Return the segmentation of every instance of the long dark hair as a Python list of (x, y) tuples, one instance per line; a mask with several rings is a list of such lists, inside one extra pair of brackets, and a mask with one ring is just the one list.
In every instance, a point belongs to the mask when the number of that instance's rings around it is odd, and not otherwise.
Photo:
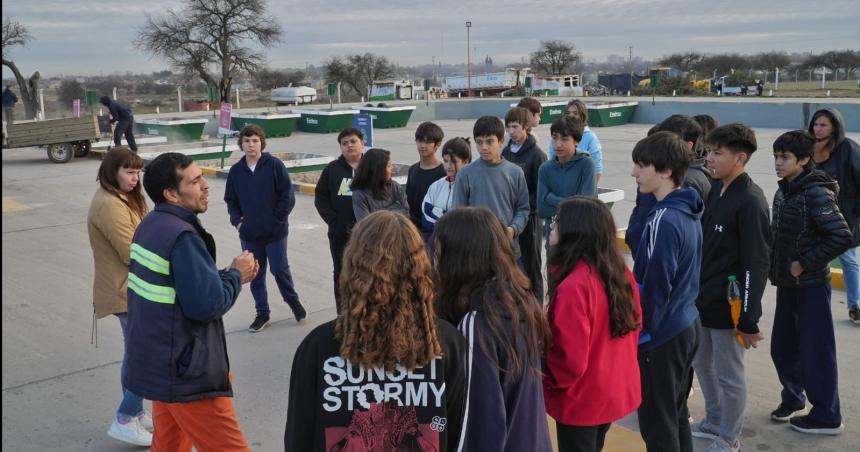
[(118, 146), (113, 148), (105, 154), (98, 171), (97, 180), (103, 189), (124, 201), (129, 207), (134, 212), (141, 218), (147, 213), (148, 209), (145, 199), (142, 192), (142, 178), (129, 194), (121, 192), (117, 175), (121, 168), (132, 169), (142, 169), (144, 165), (142, 158), (136, 153), (126, 147)]
[(548, 256), (548, 265), (552, 270), (549, 276), (549, 294), (550, 304), (555, 302), (557, 288), (581, 260), (597, 271), (605, 289), (609, 305), (609, 317), (611, 337), (622, 337), (636, 329), (640, 322), (636, 311), (632, 287), (626, 273), (626, 265), (616, 242), (614, 220), (609, 209), (603, 202), (591, 197), (575, 196), (560, 204), (555, 222), (557, 230), (558, 240), (557, 244), (551, 247)]
[[(501, 348), (510, 359), (508, 368), (499, 370), (516, 379), (528, 368), (538, 371), (539, 357), (544, 354), (550, 341), (550, 331), (543, 309), (531, 291), (530, 281), (518, 267), (513, 242), (508, 236), (503, 225), (487, 208), (466, 208), (452, 209), (439, 219), (434, 228), (434, 241), (437, 258), (436, 308), (441, 317), (457, 325), (472, 308), (477, 308), (486, 319), (492, 333), (493, 345), (480, 344), (486, 349)], [(526, 356), (522, 356), (517, 345), (521, 337), (526, 343)]]
[(392, 183), (386, 176), (386, 168), (390, 160), (390, 151), (379, 148), (372, 148), (366, 152), (360, 161), (356, 169), (356, 173), (350, 187), (353, 190), (370, 189), (374, 199), (387, 199), (390, 195), (390, 184)]

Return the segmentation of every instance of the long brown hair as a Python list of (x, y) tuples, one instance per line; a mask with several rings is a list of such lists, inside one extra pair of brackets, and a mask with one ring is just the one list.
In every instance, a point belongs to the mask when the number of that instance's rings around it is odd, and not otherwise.
[(342, 301), (342, 311), (335, 324), (335, 335), (342, 343), (340, 350), (342, 356), (366, 368), (383, 367), (389, 371), (400, 365), (410, 370), (428, 364), (434, 358), (442, 355), (442, 348), (437, 333), (433, 302), (433, 289), (432, 270), (422, 238), (411, 221), (404, 215), (389, 211), (376, 211), (357, 224), (345, 249), (339, 284)]
[(555, 225), (557, 229), (558, 241), (556, 245), (551, 246), (548, 257), (548, 265), (552, 270), (549, 276), (549, 294), (550, 304), (556, 303), (556, 290), (579, 262), (583, 261), (594, 269), (599, 275), (608, 299), (611, 338), (622, 337), (636, 329), (639, 325), (640, 320), (636, 311), (632, 287), (626, 273), (626, 265), (616, 242), (614, 220), (609, 209), (603, 202), (591, 197), (575, 196), (561, 203), (558, 209)]
[(121, 168), (128, 169), (142, 169), (144, 165), (142, 158), (136, 153), (123, 146), (118, 146), (113, 148), (105, 154), (98, 171), (97, 180), (103, 189), (123, 200), (139, 217), (143, 217), (147, 213), (148, 208), (142, 192), (142, 178), (136, 186), (129, 193), (125, 193), (120, 190), (117, 174)]
[[(550, 331), (543, 309), (531, 291), (530, 281), (518, 267), (513, 241), (508, 237), (502, 224), (488, 209), (467, 207), (451, 210), (439, 219), (434, 228), (434, 242), (437, 255), (437, 269), (438, 281), (436, 293), (437, 310), (442, 318), (456, 324), (470, 311), (478, 309), (486, 319), (492, 332), (493, 344), (480, 344), (485, 350), (500, 347), (510, 360), (510, 368), (499, 370), (516, 379), (528, 368), (538, 371), (539, 357), (545, 353), (550, 341)], [(526, 345), (526, 356), (518, 351), (517, 345), (521, 336)]]

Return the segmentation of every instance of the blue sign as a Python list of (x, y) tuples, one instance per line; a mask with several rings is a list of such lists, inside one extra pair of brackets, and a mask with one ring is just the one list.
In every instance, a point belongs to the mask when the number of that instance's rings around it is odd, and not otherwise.
[(365, 142), (365, 147), (369, 148), (373, 147), (373, 117), (369, 114), (355, 114), (353, 121), (353, 126), (364, 134)]

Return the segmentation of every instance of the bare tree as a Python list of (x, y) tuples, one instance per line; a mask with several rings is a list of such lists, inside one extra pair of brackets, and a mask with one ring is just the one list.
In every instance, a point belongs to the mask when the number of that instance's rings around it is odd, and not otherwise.
[(139, 32), (134, 44), (143, 51), (166, 59), (170, 64), (186, 73), (199, 75), (209, 86), (218, 87), (221, 101), (228, 101), (233, 78), (241, 71), (252, 72), (260, 68), (264, 61), (264, 57), (247, 46), (255, 43), (265, 47), (270, 47), (279, 42), (283, 30), (272, 16), (266, 14), (266, 0), (185, 0), (184, 10), (177, 12), (169, 8), (164, 16), (156, 18), (148, 16), (147, 23)]
[(7, 58), (10, 54), (11, 47), (18, 46), (25, 46), (32, 38), (27, 28), (19, 22), (8, 17), (3, 18), (2, 33), (2, 64), (10, 69), (13, 73), (16, 79), (21, 97), (25, 108), (25, 115), (27, 119), (32, 119), (36, 117), (36, 113), (38, 109), (38, 95), (39, 83), (41, 76), (37, 70), (29, 79), (25, 79), (15, 62)]
[(659, 64), (676, 68), (685, 73), (694, 70), (699, 63), (701, 63), (704, 58), (703, 54), (693, 51), (687, 51), (689, 52), (677, 53), (665, 56), (658, 60)]
[(709, 74), (715, 71), (717, 76), (733, 74), (735, 71), (748, 69), (750, 64), (749, 59), (745, 56), (738, 54), (714, 54), (707, 55), (695, 66), (696, 70)]
[(573, 70), (573, 66), (579, 61), (581, 56), (573, 44), (557, 40), (542, 41), (538, 50), (531, 53), (530, 57), (532, 68), (539, 72), (549, 75), (564, 75), (569, 73)]
[(356, 54), (343, 57), (332, 57), (324, 63), (325, 74), (328, 81), (336, 83), (341, 82), (345, 84), (358, 95), (369, 99), (368, 86), (376, 80), (381, 80), (395, 76), (395, 67), (386, 57), (368, 53), (362, 54)]

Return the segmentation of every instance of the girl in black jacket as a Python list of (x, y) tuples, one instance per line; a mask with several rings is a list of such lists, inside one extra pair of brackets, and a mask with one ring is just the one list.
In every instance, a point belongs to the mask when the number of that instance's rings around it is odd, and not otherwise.
[[(774, 144), (775, 170), (780, 179), (778, 190), (774, 197), (772, 220), (773, 251), (771, 256), (770, 279), (777, 288), (777, 304), (772, 335), (771, 355), (783, 388), (781, 404), (771, 413), (774, 420), (791, 423), (792, 428), (804, 433), (836, 435), (843, 431), (838, 392), (835, 341), (830, 304), (831, 292), (829, 262), (841, 254), (851, 245), (852, 235), (837, 205), (836, 196), (838, 185), (823, 172), (813, 168), (812, 160), (815, 138), (806, 131), (798, 130), (781, 135)], [(805, 407), (805, 398), (809, 398), (812, 408), (807, 415), (794, 417)]]

